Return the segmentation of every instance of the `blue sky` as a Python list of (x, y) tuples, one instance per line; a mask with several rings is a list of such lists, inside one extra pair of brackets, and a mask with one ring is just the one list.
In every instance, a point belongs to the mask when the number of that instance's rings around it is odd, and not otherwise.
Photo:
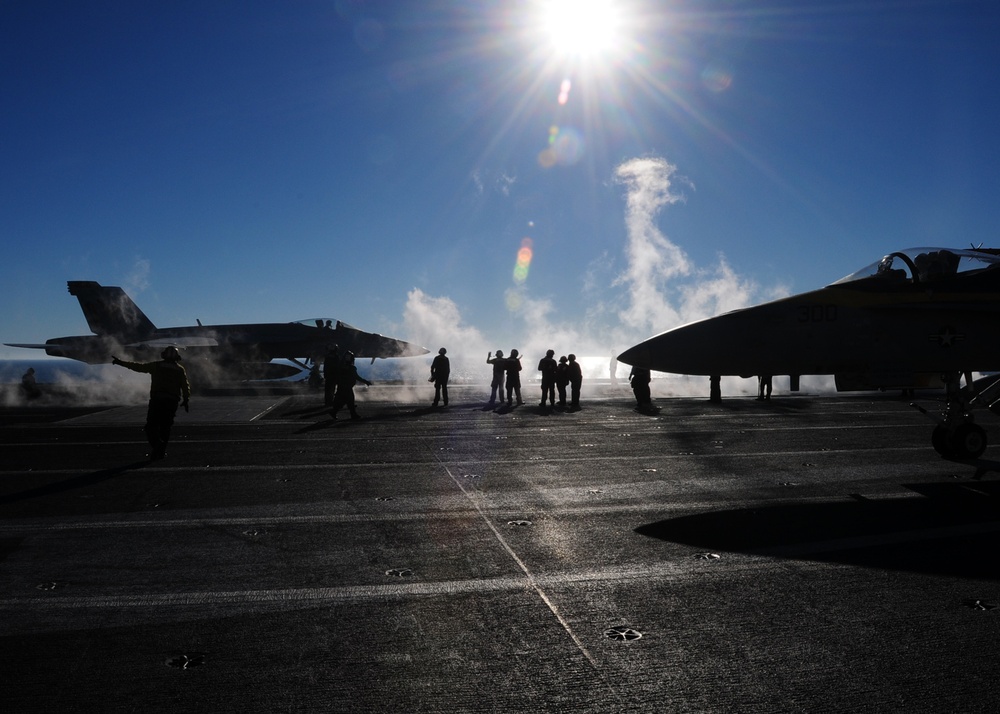
[[(158, 326), (329, 318), (458, 353), (495, 349), (604, 355), (689, 319), (830, 283), (892, 250), (923, 245), (997, 245), (1000, 150), (1000, 6), (992, 2), (782, 2), (621, 0), (597, 29), (579, 26), (587, 1), (574, 2), (549, 24), (543, 0), (445, 0), (365, 2), (361, 0), (72, 2), (9, 0), (0, 4), (0, 225), (5, 258), (0, 263), (0, 341), (32, 342), (89, 331), (65, 281), (85, 279), (124, 287)], [(515, 272), (519, 249), (532, 249), (526, 271)], [(29, 358), (32, 352), (1, 347), (0, 358)]]

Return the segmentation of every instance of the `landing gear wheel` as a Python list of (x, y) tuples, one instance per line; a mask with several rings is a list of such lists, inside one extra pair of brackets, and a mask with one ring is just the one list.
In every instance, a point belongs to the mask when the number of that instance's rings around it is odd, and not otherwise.
[(932, 445), (935, 450), (940, 455), (945, 458), (950, 458), (954, 453), (949, 436), (947, 428), (943, 425), (938, 424), (932, 433)]
[(977, 458), (984, 452), (987, 445), (987, 437), (984, 429), (976, 424), (972, 423), (966, 423), (959, 426), (955, 431), (951, 440), (953, 451), (957, 457), (970, 459)]

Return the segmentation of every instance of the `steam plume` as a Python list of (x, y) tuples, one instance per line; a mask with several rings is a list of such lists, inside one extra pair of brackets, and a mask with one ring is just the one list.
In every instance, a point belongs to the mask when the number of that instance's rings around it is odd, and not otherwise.
[[(533, 297), (527, 285), (516, 286), (517, 300), (505, 302), (517, 305), (516, 317), (521, 329), (516, 345), (526, 357), (524, 378), (534, 376), (534, 364), (528, 364), (552, 348), (560, 355), (571, 351), (592, 357), (591, 376), (608, 377), (608, 356), (663, 330), (761, 301), (760, 288), (752, 281), (737, 275), (721, 254), (711, 270), (695, 266), (684, 250), (661, 232), (656, 223), (664, 209), (684, 200), (673, 185), (685, 182), (677, 176), (677, 168), (661, 157), (629, 159), (615, 169), (614, 178), (624, 189), (626, 240), (624, 251), (627, 267), (605, 287), (620, 290), (610, 303), (619, 307), (610, 309), (604, 304), (586, 305), (587, 318), (582, 323), (562, 317), (553, 301)], [(447, 297), (432, 297), (417, 289), (409, 293), (405, 314), (406, 329), (411, 338), (426, 345), (447, 344), (453, 357), (473, 356), (496, 347), (475, 327), (463, 324), (459, 307)], [(586, 294), (593, 299), (600, 292), (599, 271), (588, 273)], [(788, 293), (780, 287), (767, 291), (768, 299)], [(735, 383), (729, 386), (735, 390), (748, 389)], [(607, 317), (617, 318), (607, 325)]]

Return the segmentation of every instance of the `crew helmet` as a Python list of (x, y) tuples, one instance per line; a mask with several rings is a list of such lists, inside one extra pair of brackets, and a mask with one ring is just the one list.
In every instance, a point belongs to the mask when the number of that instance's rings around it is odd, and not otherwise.
[(168, 361), (180, 361), (181, 357), (179, 351), (176, 346), (171, 345), (165, 348), (161, 353), (161, 358)]

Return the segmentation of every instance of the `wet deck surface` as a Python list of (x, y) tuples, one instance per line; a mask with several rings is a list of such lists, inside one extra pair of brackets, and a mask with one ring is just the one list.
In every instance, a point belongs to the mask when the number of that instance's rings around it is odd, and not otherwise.
[[(141, 430), (145, 406), (29, 414), (7, 409), (0, 428), (0, 661), (6, 683), (0, 697), (7, 711), (674, 711), (993, 711), (1000, 687), (994, 664), (1000, 648), (999, 474), (973, 480), (973, 466), (941, 460), (929, 446), (931, 424), (901, 401), (880, 397), (777, 397), (767, 404), (741, 397), (715, 405), (696, 399), (661, 400), (658, 416), (637, 414), (627, 391), (585, 401), (582, 411), (545, 413), (534, 405), (494, 413), (479, 400), (481, 389), (455, 389), (447, 410), (405, 403), (376, 388), (363, 392), (362, 421), (330, 421), (315, 395), (223, 396), (193, 400), (191, 414), (179, 414), (167, 460), (149, 464)], [(999, 441), (996, 420), (982, 422)]]

